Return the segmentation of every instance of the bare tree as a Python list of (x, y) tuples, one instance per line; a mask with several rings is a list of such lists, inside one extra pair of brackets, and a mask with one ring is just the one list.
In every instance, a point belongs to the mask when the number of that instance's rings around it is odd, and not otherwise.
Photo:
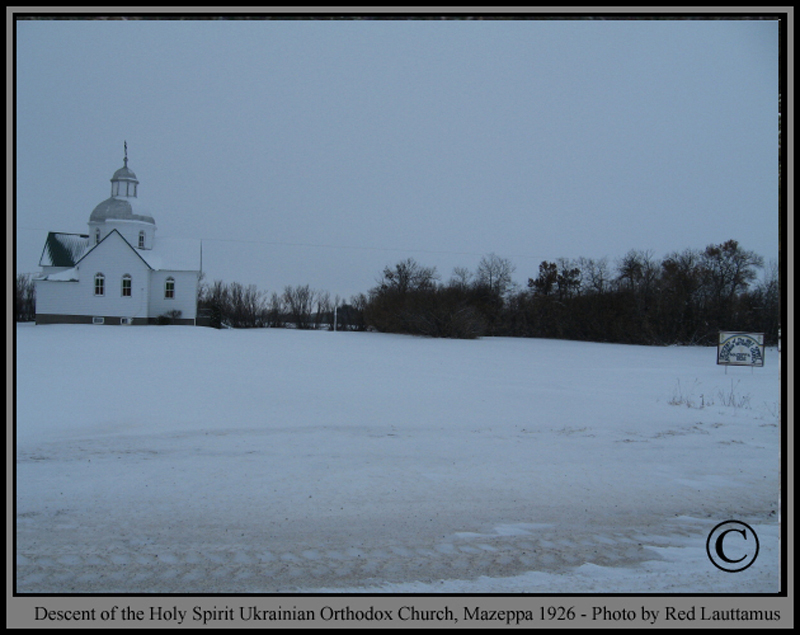
[(228, 289), (224, 282), (220, 280), (216, 280), (211, 284), (204, 283), (201, 288), (201, 298), (198, 304), (199, 307), (208, 311), (211, 326), (219, 328), (225, 325), (230, 326), (229, 321), (229, 315), (230, 311)]
[(603, 258), (599, 260), (582, 257), (578, 259), (577, 265), (581, 271), (582, 275), (582, 291), (597, 293), (602, 293), (607, 290), (610, 280), (610, 276), (607, 259)]
[(562, 299), (572, 296), (580, 291), (581, 283), (581, 271), (577, 263), (565, 258), (559, 258), (557, 261), (559, 271), (556, 278), (557, 292), (559, 298)]
[(307, 285), (295, 287), (287, 286), (284, 291), (283, 297), (290, 319), (298, 329), (307, 329), (312, 327), (311, 315), (313, 309), (316, 293)]
[(454, 267), (451, 277), (448, 283), (449, 286), (461, 289), (467, 289), (471, 284), (473, 276), (471, 272), (466, 267)]
[(333, 305), (328, 291), (320, 291), (316, 293), (316, 302), (317, 308), (314, 323), (314, 328), (319, 329), (325, 321), (330, 326), (332, 331), (333, 325)]
[(17, 274), (15, 284), (15, 321), (20, 322), (31, 321), (35, 319), (35, 285), (30, 274)]
[(439, 277), (435, 267), (426, 267), (419, 264), (413, 258), (409, 258), (396, 264), (393, 268), (385, 267), (382, 277), (378, 281), (379, 285), (378, 290), (382, 291), (393, 290), (403, 293), (434, 288)]
[(275, 292), (273, 292), (268, 303), (267, 310), (267, 325), (271, 327), (283, 327), (285, 324), (285, 308), (283, 296)]
[(343, 328), (353, 330), (362, 331), (366, 330), (365, 312), (368, 302), (368, 297), (364, 293), (360, 293), (351, 297), (349, 304), (342, 304), (339, 315)]
[(706, 280), (713, 299), (720, 306), (730, 303), (736, 294), (745, 290), (756, 277), (756, 269), (764, 266), (763, 258), (751, 251), (747, 251), (741, 248), (737, 241), (730, 240), (720, 245), (709, 245), (703, 253), (702, 260)]
[(511, 289), (513, 284), (512, 276), (516, 268), (510, 260), (506, 258), (502, 258), (491, 252), (488, 256), (484, 256), (479, 263), (476, 273), (476, 283), (485, 285), (500, 297), (504, 297)]
[(618, 281), (626, 283), (629, 289), (633, 291), (641, 280), (643, 275), (643, 265), (641, 256), (641, 252), (634, 250), (630, 250), (626, 255), (619, 259), (617, 265)]

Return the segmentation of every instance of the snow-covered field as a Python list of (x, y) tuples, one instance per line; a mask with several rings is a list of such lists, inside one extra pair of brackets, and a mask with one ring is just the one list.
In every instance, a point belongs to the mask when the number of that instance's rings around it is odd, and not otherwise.
[[(122, 326), (17, 325), (17, 591), (24, 593), (306, 593), (310, 592), (429, 593), (771, 593), (780, 590), (780, 372), (778, 351), (769, 348), (764, 369), (717, 367), (715, 348), (629, 346), (527, 339), (440, 340), (381, 334)], [(758, 534), (761, 552), (752, 567), (736, 575), (718, 570), (706, 557), (705, 542), (711, 527), (730, 518), (747, 522)]]

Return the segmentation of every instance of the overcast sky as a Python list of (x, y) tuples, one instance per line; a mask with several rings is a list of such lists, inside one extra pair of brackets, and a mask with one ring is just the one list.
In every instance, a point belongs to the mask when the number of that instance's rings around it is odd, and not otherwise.
[(206, 278), (254, 284), (269, 293), (302, 283), (346, 298), (373, 287), (382, 269), (410, 256), (448, 279), (456, 265), (474, 270), (482, 256), (491, 253), (513, 260), (520, 285), (536, 275), (541, 260), (584, 257), (618, 259), (631, 249), (650, 250), (657, 257), (734, 238), (769, 261), (778, 258), (778, 25), (775, 21), (698, 20), (281, 21), (38, 21), (16, 22), (16, 143), (18, 272), (35, 272), (47, 231), (86, 232), (90, 211), (110, 194), (110, 176), (122, 165), (124, 140), (128, 145), (129, 166), (138, 175), (140, 195), (157, 222), (157, 236), (202, 238)]

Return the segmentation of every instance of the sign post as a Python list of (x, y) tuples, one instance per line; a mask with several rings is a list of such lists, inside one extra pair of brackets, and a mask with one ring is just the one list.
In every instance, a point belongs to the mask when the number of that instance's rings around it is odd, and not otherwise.
[(764, 333), (730, 332), (720, 331), (717, 354), (717, 364), (722, 365), (729, 366), (737, 366), (764, 367)]

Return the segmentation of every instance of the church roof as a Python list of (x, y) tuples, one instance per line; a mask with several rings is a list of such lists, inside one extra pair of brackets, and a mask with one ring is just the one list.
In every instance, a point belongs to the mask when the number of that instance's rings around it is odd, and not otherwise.
[(127, 167), (127, 158), (126, 158), (124, 167), (117, 170), (112, 177), (111, 181), (118, 180), (123, 180), (136, 181), (138, 184), (138, 180), (134, 172)]
[(85, 252), (88, 246), (89, 237), (83, 234), (79, 234), (56, 232), (49, 232), (43, 250), (39, 265), (45, 267), (73, 267)]
[(79, 281), (79, 273), (77, 268), (75, 267), (46, 275), (39, 276), (38, 279), (42, 280), (64, 282), (75, 282)]
[[(72, 267), (68, 270), (42, 275), (39, 279), (54, 281), (73, 281), (79, 278), (76, 266), (85, 258), (89, 258), (92, 251), (108, 240), (111, 236), (116, 235), (126, 247), (132, 250), (150, 270), (161, 271), (200, 271), (202, 266), (201, 241), (196, 239), (156, 238), (153, 249), (142, 250), (134, 248), (116, 229), (111, 232), (97, 245), (93, 245), (87, 249), (89, 236), (83, 236), (84, 251), (72, 262), (55, 266)], [(66, 259), (58, 262), (67, 263)], [(44, 264), (44, 258), (40, 265)], [(60, 236), (70, 236), (64, 234)]]
[(159, 237), (154, 240), (153, 250), (136, 250), (142, 258), (153, 270), (186, 271), (201, 271), (201, 243), (198, 239), (167, 238)]
[(134, 203), (137, 199), (125, 197), (113, 197), (113, 196), (98, 204), (91, 213), (89, 222), (104, 222), (107, 220), (129, 220), (140, 221), (155, 224), (153, 217), (139, 209), (134, 210)]

